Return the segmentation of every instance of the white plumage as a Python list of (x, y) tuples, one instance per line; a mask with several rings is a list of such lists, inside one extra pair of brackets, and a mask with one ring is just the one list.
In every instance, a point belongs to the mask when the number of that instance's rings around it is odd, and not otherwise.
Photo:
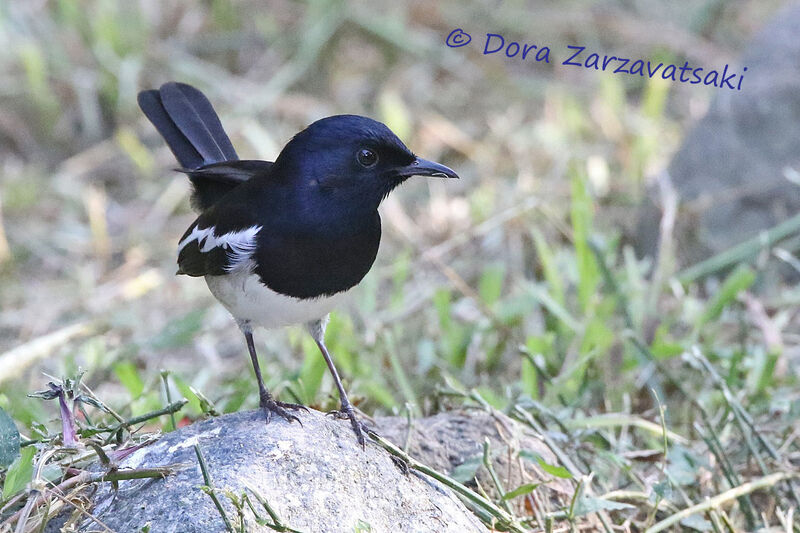
[(338, 304), (349, 291), (338, 293), (334, 295), (307, 299), (300, 299), (280, 294), (266, 287), (255, 274), (244, 271), (224, 276), (205, 276), (206, 282), (212, 293), (238, 321), (268, 328), (274, 328), (297, 324), (302, 324), (322, 319)]
[(178, 244), (178, 253), (192, 241), (197, 241), (200, 252), (206, 253), (217, 247), (227, 250), (229, 262), (225, 267), (225, 271), (231, 273), (252, 271), (253, 265), (252, 256), (256, 249), (256, 236), (263, 227), (258, 224), (245, 229), (219, 235), (215, 235), (215, 225), (207, 228), (194, 227), (191, 233)]

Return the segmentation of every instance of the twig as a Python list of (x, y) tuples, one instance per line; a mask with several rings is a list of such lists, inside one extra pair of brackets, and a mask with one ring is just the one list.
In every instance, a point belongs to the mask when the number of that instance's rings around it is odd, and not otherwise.
[(97, 431), (97, 433), (106, 432), (110, 432), (114, 433), (120, 429), (124, 429), (137, 424), (145, 422), (163, 415), (175, 413), (189, 402), (185, 398), (168, 405), (161, 409), (132, 418), (117, 424), (110, 428)]
[[(85, 429), (78, 432), (81, 437), (90, 437), (102, 433), (111, 433), (111, 437), (108, 440), (118, 431), (140, 423), (145, 422), (157, 417), (179, 411), (188, 401), (183, 399), (166, 406), (161, 409), (140, 415), (120, 422), (111, 426), (105, 427)], [(60, 433), (41, 439), (30, 439), (21, 441), (19, 446), (24, 447), (39, 443), (51, 441), (60, 437)]]
[(800, 473), (794, 472), (779, 472), (759, 479), (755, 481), (745, 483), (724, 492), (695, 505), (678, 512), (657, 523), (644, 533), (656, 533), (664, 530), (679, 522), (683, 519), (700, 512), (705, 512), (720, 506), (727, 502), (749, 494), (757, 490), (773, 486), (781, 481), (800, 478)]
[[(134, 425), (146, 422), (154, 418), (179, 411), (189, 400), (183, 399), (164, 407), (164, 408), (126, 420), (108, 428), (100, 428), (87, 430), (89, 436), (100, 433), (104, 433), (108, 432), (109, 436), (105, 439), (105, 444), (109, 443), (120, 430), (129, 428)], [(80, 436), (85, 436), (83, 431)]]
[[(117, 431), (142, 423), (157, 417), (180, 411), (189, 401), (182, 399), (156, 411), (152, 411), (148, 413), (124, 420), (112, 426), (98, 428), (82, 429), (77, 433), (82, 437), (91, 437), (103, 433), (112, 433), (105, 444), (109, 444), (108, 443)], [(22, 441), (18, 444), (22, 447), (29, 446), (43, 442), (48, 442), (58, 438), (62, 435), (59, 433), (42, 439), (30, 439)]]
[(103, 473), (91, 473), (88, 477), (87, 483), (120, 481), (140, 479), (157, 478), (164, 478), (174, 473), (179, 469), (185, 466), (181, 464), (175, 464), (166, 466), (126, 470)]

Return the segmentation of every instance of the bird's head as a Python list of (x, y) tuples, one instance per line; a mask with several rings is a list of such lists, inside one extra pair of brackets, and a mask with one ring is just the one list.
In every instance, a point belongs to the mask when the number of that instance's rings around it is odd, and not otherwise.
[(458, 178), (457, 174), (446, 166), (417, 157), (405, 145), (386, 125), (371, 119), (355, 115), (337, 115), (318, 120), (296, 135), (284, 148), (275, 163), (283, 175), (292, 176), (309, 202), (309, 208), (324, 206), (329, 209), (338, 207), (352, 211), (375, 211), (382, 200), (397, 186), (411, 176), (427, 176), (445, 178)]

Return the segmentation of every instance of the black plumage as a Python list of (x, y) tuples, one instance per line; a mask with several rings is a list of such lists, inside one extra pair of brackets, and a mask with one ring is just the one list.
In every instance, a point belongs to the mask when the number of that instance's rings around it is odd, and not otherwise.
[(240, 160), (209, 101), (200, 91), (182, 83), (167, 83), (158, 90), (143, 91), (138, 97), (141, 108), (166, 141), (193, 185), (192, 204), (201, 214), (180, 239), (178, 261), (180, 275), (204, 276), (213, 294), (230, 310), (245, 335), (259, 383), (261, 403), (269, 419), (273, 411), (288, 419), (296, 418), (285, 409), (302, 407), (275, 401), (263, 385), (251, 333), (254, 325), (269, 327), (305, 322), (318, 344), (339, 388), (342, 404), (341, 412), (349, 418), (361, 443), (365, 440), (323, 340), (326, 317), (339, 295), (357, 285), (369, 271), (377, 255), (382, 232), (378, 206), (393, 189), (411, 176), (458, 177), (450, 168), (416, 157), (384, 124), (357, 115), (339, 115), (318, 120), (296, 135), (283, 149), (275, 162)]
[(206, 209), (230, 190), (260, 171), (268, 170), (272, 163), (261, 161), (240, 161), (211, 104), (202, 92), (187, 84), (172, 82), (164, 84), (159, 90), (148, 90), (138, 93), (138, 104), (165, 140), (181, 166), (181, 171), (187, 173), (193, 185), (192, 206), (199, 211)]
[(174, 82), (170, 82), (161, 86), (160, 90), (150, 90), (139, 92), (138, 99), (140, 107), (165, 140), (183, 168), (194, 169), (213, 163), (239, 159), (211, 104), (202, 92), (187, 84)]

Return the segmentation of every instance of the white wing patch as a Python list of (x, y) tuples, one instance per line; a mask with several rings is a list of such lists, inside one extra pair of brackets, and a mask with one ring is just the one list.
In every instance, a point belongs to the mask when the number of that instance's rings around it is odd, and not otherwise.
[(215, 226), (204, 228), (195, 227), (190, 234), (178, 244), (178, 253), (192, 241), (197, 241), (200, 252), (206, 253), (217, 247), (227, 250), (229, 262), (224, 269), (229, 272), (249, 270), (253, 267), (252, 256), (256, 248), (256, 236), (263, 226), (258, 225), (241, 230), (227, 233), (217, 236), (215, 232)]

